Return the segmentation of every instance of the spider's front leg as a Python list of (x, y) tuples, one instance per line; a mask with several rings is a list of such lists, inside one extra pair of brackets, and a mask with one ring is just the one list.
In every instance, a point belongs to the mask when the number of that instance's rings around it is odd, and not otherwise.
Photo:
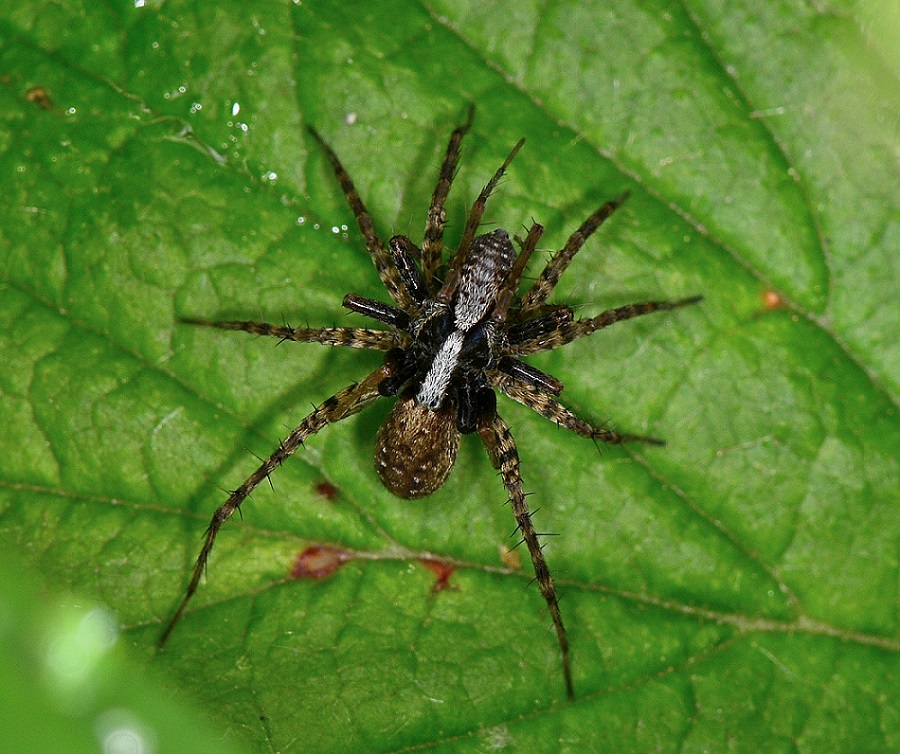
[(421, 252), (422, 264), (422, 275), (427, 286), (432, 289), (434, 285), (434, 279), (441, 261), (445, 216), (444, 205), (452, 184), (459, 156), (462, 139), (471, 127), (474, 115), (474, 106), (470, 106), (465, 123), (454, 130), (449, 141), (437, 184), (430, 203)]
[(413, 303), (401, 282), (396, 268), (385, 245), (376, 231), (371, 216), (365, 206), (352, 180), (336, 154), (319, 133), (311, 126), (307, 126), (307, 130), (318, 143), (327, 156), (335, 176), (356, 219), (358, 227), (365, 241), (367, 248), (382, 282), (395, 302), (404, 307), (411, 307)]
[(517, 527), (529, 551), (538, 585), (548, 607), (556, 632), (562, 657), (563, 672), (567, 695), (570, 700), (574, 700), (574, 695), (568, 639), (561, 615), (555, 585), (541, 548), (538, 534), (534, 528), (523, 488), (518, 454), (515, 443), (508, 426), (495, 410), (489, 415), (483, 417), (479, 424), (478, 431), (495, 468), (499, 468), (517, 523)]
[(393, 373), (394, 369), (390, 364), (386, 364), (359, 382), (348, 387), (329, 398), (309, 415), (281, 442), (279, 446), (228, 498), (215, 512), (209, 526), (187, 590), (176, 611), (158, 640), (158, 646), (162, 647), (181, 618), (201, 579), (220, 528), (238, 509), (255, 488), (302, 445), (305, 439), (315, 434), (329, 424), (335, 423), (356, 413), (379, 397), (378, 385)]

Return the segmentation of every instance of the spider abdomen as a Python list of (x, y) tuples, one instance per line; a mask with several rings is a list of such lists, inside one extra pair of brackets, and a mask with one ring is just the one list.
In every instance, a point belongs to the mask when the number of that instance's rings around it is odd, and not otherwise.
[(388, 490), (400, 498), (411, 499), (425, 497), (441, 487), (451, 472), (457, 456), (460, 434), (456, 427), (452, 411), (448, 406), (435, 411), (419, 403), (411, 391), (407, 391), (397, 401), (377, 434), (375, 450), (375, 468), (382, 482)]

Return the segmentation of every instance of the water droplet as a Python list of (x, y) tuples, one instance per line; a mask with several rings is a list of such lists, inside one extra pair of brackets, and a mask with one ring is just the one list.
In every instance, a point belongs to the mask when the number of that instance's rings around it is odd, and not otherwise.
[(156, 735), (153, 730), (143, 723), (129, 710), (121, 708), (112, 708), (103, 712), (96, 720), (94, 726), (95, 733), (102, 745), (103, 754), (152, 754), (156, 751), (157, 745)]

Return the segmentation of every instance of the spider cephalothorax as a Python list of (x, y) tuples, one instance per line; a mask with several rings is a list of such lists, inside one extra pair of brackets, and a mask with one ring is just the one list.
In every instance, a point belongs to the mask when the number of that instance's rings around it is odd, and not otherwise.
[(275, 336), (287, 340), (387, 351), (384, 362), (378, 370), (326, 400), (303, 421), (215, 513), (186, 593), (159, 641), (162, 645), (180, 618), (200, 581), (217, 533), (259, 483), (318, 430), (356, 413), (380, 397), (397, 397), (376, 438), (375, 467), (388, 490), (403, 498), (421, 498), (440, 488), (454, 466), (461, 434), (479, 433), (495, 468), (500, 470), (523, 542), (528, 548), (538, 584), (552, 618), (560, 646), (567, 696), (574, 696), (567, 639), (554, 584), (533, 525), (523, 489), (516, 446), (506, 424), (497, 412), (496, 390), (579, 435), (609, 443), (633, 441), (661, 444), (652, 438), (620, 433), (584, 422), (555, 399), (564, 387), (557, 379), (521, 361), (522, 357), (556, 348), (623, 320), (700, 301), (700, 297), (633, 304), (606, 311), (595, 317), (576, 320), (570, 306), (546, 304), (560, 278), (585, 241), (625, 199), (624, 194), (600, 207), (583, 222), (524, 293), (520, 293), (521, 277), (544, 229), (534, 223), (517, 251), (505, 229), (476, 235), (488, 198), (524, 141), (520, 141), (477, 198), (469, 212), (458, 249), (443, 266), (444, 204), (452, 182), (463, 136), (471, 126), (472, 110), (466, 123), (452, 133), (430, 206), (421, 249), (403, 235), (392, 238), (387, 246), (382, 242), (352, 182), (334, 152), (314, 130), (309, 131), (325, 152), (354, 214), (368, 250), (394, 304), (347, 294), (342, 305), (389, 328), (294, 328), (247, 321), (181, 320), (187, 323)]

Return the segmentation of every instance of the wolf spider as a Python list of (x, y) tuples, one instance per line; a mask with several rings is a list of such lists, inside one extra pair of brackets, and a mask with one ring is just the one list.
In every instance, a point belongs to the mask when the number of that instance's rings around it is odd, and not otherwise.
[(386, 351), (384, 363), (368, 376), (333, 395), (306, 417), (214, 513), (185, 595), (160, 638), (161, 646), (180, 620), (202, 577), (218, 531), (262, 481), (317, 431), (357, 413), (381, 397), (397, 397), (375, 440), (375, 468), (385, 487), (400, 498), (420, 498), (440, 489), (455, 463), (461, 434), (479, 433), (493, 466), (499, 469), (521, 537), (530, 554), (538, 586), (546, 602), (557, 635), (567, 696), (574, 699), (569, 646), (554, 584), (525, 497), (516, 445), (508, 427), (497, 411), (495, 390), (581, 436), (613, 444), (634, 441), (660, 445), (662, 440), (618, 432), (583, 421), (556, 399), (564, 387), (558, 379), (522, 361), (522, 357), (556, 348), (624, 320), (662, 310), (669, 310), (700, 301), (699, 295), (676, 301), (653, 301), (620, 307), (577, 321), (570, 306), (545, 303), (581, 246), (626, 199), (625, 193), (596, 209), (551, 259), (523, 295), (519, 291), (524, 271), (544, 228), (533, 223), (517, 253), (506, 230), (498, 229), (476, 236), (488, 198), (525, 140), (520, 140), (478, 196), (469, 212), (458, 248), (443, 266), (445, 203), (452, 184), (464, 135), (469, 131), (474, 113), (470, 108), (466, 122), (451, 134), (428, 212), (421, 249), (405, 236), (396, 236), (384, 245), (353, 183), (333, 150), (312, 127), (309, 132), (325, 153), (356, 219), (369, 253), (393, 304), (348, 294), (342, 306), (388, 327), (384, 329), (356, 328), (296, 328), (251, 321), (213, 321), (183, 318), (182, 323), (277, 337), (283, 340)]

